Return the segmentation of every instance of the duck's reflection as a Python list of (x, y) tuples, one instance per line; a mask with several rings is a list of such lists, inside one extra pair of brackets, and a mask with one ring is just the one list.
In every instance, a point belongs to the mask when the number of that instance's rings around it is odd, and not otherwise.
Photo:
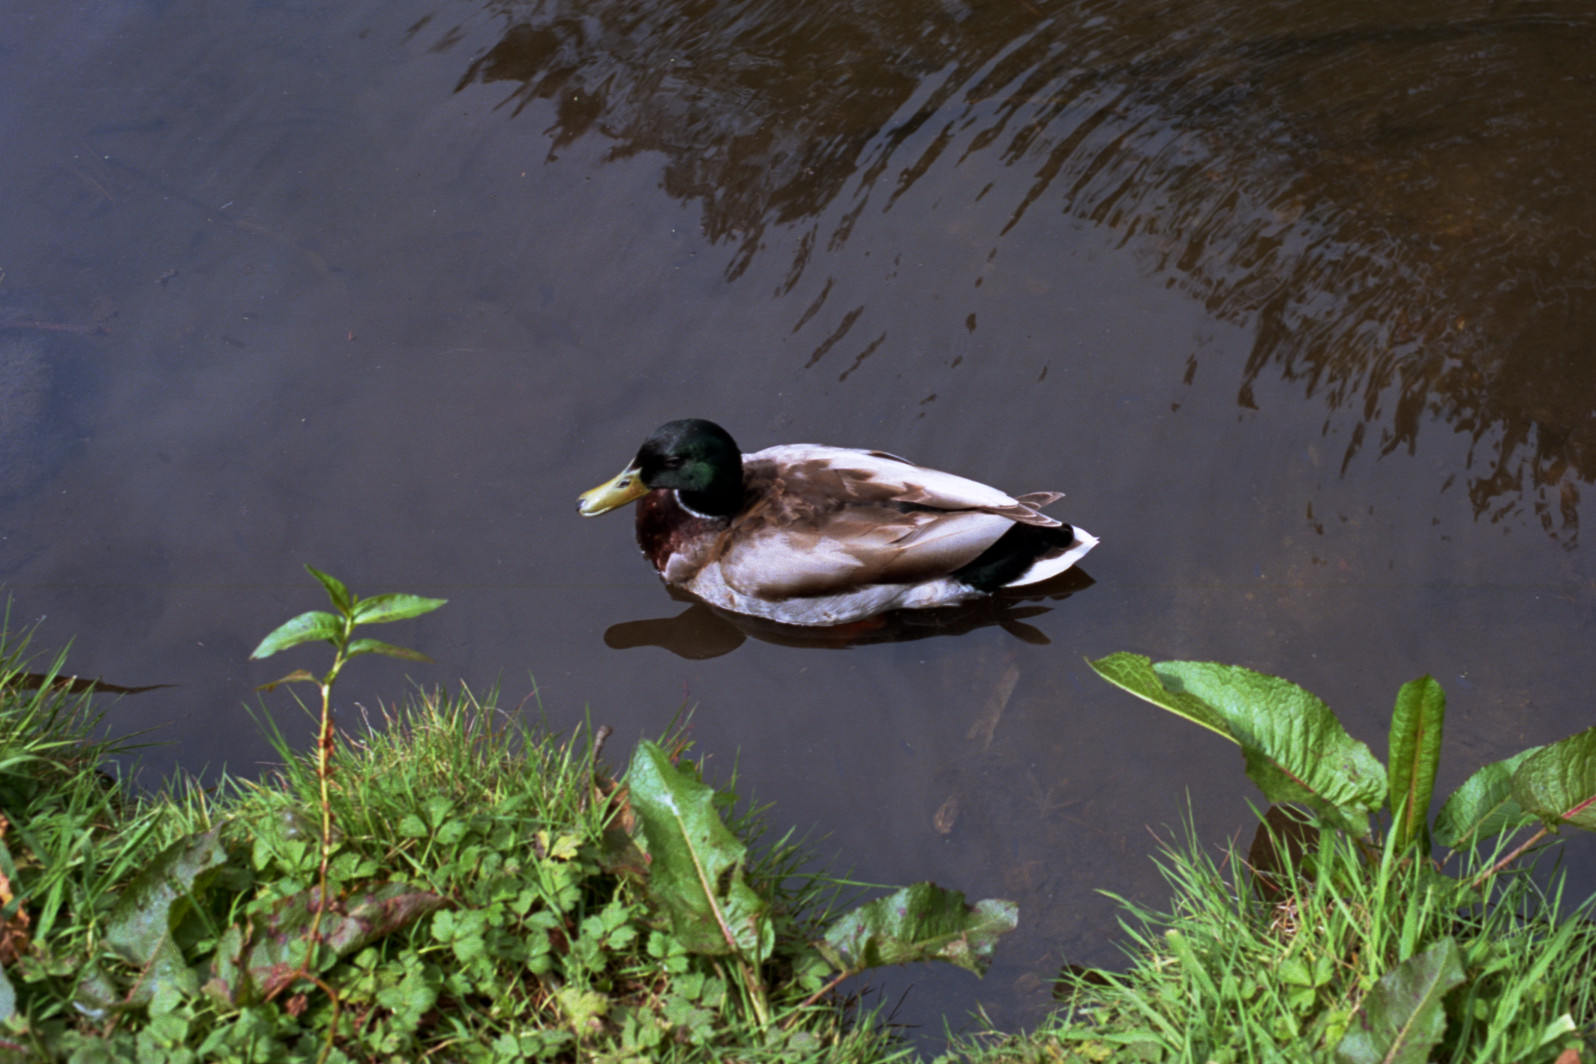
[(790, 626), (721, 611), (697, 601), (675, 589), (667, 588), (674, 599), (692, 604), (676, 616), (621, 622), (605, 630), (605, 645), (620, 650), (653, 645), (690, 660), (702, 660), (725, 655), (739, 648), (748, 638), (781, 645), (828, 649), (956, 635), (996, 625), (1021, 641), (1035, 645), (1050, 645), (1049, 637), (1026, 621), (1051, 611), (1051, 605), (1093, 585), (1092, 578), (1077, 568), (1020, 592), (1002, 593), (960, 606), (929, 610), (895, 611), (855, 623), (828, 628)]

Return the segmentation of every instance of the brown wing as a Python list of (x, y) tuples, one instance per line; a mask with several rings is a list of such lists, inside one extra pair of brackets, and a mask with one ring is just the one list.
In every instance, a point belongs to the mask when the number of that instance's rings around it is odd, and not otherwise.
[(899, 508), (921, 507), (939, 510), (976, 511), (1003, 516), (1015, 522), (1057, 528), (1060, 522), (1039, 512), (1039, 508), (1062, 497), (1058, 492), (1037, 492), (1015, 498), (991, 486), (964, 477), (919, 466), (885, 453), (800, 444), (774, 447), (743, 457), (751, 496), (788, 500), (800, 506), (835, 504), (884, 505)]

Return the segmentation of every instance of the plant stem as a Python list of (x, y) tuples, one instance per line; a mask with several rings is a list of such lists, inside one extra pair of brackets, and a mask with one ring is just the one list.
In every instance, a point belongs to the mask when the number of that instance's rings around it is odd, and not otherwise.
[(330, 764), (333, 742), (332, 714), (330, 701), (331, 683), (325, 682), (319, 685), (322, 701), (318, 747), (317, 771), (321, 809), (321, 840), (318, 876), (319, 902), (315, 911), (310, 932), (311, 944), (313, 951), (319, 941), (318, 935), (322, 914), (329, 902), (328, 880), (332, 843), (332, 815), (330, 803)]
[(834, 989), (843, 981), (856, 973), (849, 971), (844, 971), (828, 982), (798, 1005), (798, 1009), (802, 1010), (813, 1005), (822, 997)]
[[(336, 993), (314, 971), (320, 947), (320, 927), (326, 910), (330, 904), (329, 873), (333, 844), (330, 796), (330, 764), (334, 743), (331, 690), (344, 661), (342, 645), (337, 650), (332, 668), (324, 679), (318, 682), (321, 699), (320, 725), (317, 746), (317, 771), (321, 812), (320, 853), (316, 902), (306, 938), (307, 952), (299, 972), (327, 992), (332, 999), (336, 1016), (339, 1002)], [(347, 644), (348, 635), (347, 628), (343, 644)]]
[(756, 966), (750, 963), (739, 953), (737, 959), (742, 970), (746, 989), (760, 1029), (765, 1030), (769, 1025), (769, 1012), (764, 985), (758, 974)]
[(1474, 889), (1518, 858), (1531, 847), (1550, 833), (1550, 829), (1543, 826), (1539, 831), (1469, 883), (1469, 888)]

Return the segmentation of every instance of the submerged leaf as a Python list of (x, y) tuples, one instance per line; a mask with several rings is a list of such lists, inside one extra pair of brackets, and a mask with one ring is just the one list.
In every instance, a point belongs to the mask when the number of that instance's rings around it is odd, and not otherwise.
[(445, 599), (429, 598), (408, 594), (383, 594), (356, 602), (353, 609), (353, 617), (356, 623), (364, 624), (383, 623), (407, 619), (430, 612), (447, 603)]
[(177, 686), (173, 684), (159, 684), (139, 686), (126, 686), (110, 683), (97, 678), (89, 679), (76, 676), (60, 676), (52, 673), (46, 674), (27, 672), (10, 674), (6, 684), (17, 689), (33, 690), (47, 686), (51, 690), (74, 694), (97, 693), (134, 694)]
[(1435, 836), (1442, 844), (1454, 849), (1515, 830), (1535, 820), (1534, 816), (1526, 812), (1512, 796), (1512, 782), (1515, 771), (1524, 760), (1542, 748), (1532, 747), (1503, 760), (1486, 765), (1475, 771), (1444, 802), (1435, 820)]
[(1459, 950), (1454, 940), (1447, 936), (1428, 949), (1405, 960), (1381, 978), (1366, 997), (1349, 1030), (1335, 1050), (1337, 1064), (1423, 1064), (1445, 1031), (1446, 1017), (1441, 1003), (1446, 993), (1465, 979)]
[(765, 957), (773, 942), (773, 931), (766, 917), (767, 902), (745, 881), (746, 849), (721, 820), (714, 804), (714, 791), (691, 772), (672, 764), (668, 756), (653, 742), (640, 742), (627, 774), (630, 807), (639, 819), (650, 858), (648, 891), (670, 916), (673, 933), (690, 952), (714, 955), (737, 953), (756, 965)]
[(1440, 684), (1427, 674), (1403, 685), (1398, 694), (1392, 716), (1388, 765), (1388, 800), (1392, 814), (1396, 848), (1400, 851), (1415, 843), (1424, 841), (1440, 752), (1445, 711), (1445, 694)]
[(1017, 927), (1018, 913), (1014, 902), (988, 899), (970, 907), (961, 892), (942, 889), (929, 882), (912, 885), (856, 908), (830, 927), (818, 947), (826, 959), (843, 972), (852, 974), (874, 967), (932, 960), (946, 961), (980, 975), (985, 971), (998, 938)]
[(251, 660), (263, 659), (283, 650), (308, 642), (327, 641), (336, 644), (343, 635), (343, 621), (338, 617), (323, 611), (309, 611), (287, 621), (265, 637), (250, 656)]
[(271, 692), (278, 686), (289, 683), (302, 682), (319, 683), (319, 679), (306, 669), (297, 669), (292, 672), (276, 680), (257, 686), (256, 691)]
[(1527, 811), (1554, 828), (1564, 823), (1589, 831), (1596, 831), (1596, 726), (1583, 732), (1541, 748), (1526, 758), (1515, 770), (1512, 780), (1512, 797)]

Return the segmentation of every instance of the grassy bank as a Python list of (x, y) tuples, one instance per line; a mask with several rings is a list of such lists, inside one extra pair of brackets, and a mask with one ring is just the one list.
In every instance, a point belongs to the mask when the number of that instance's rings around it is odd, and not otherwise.
[[(416, 696), (375, 730), (340, 739), (332, 804), (338, 834), (318, 951), (306, 946), (318, 887), (318, 786), (312, 760), (285, 755), (282, 769), (257, 782), (226, 779), (208, 793), (182, 784), (142, 797), (97, 770), (115, 750), (90, 738), (93, 721), (85, 696), (17, 688), (15, 660), (0, 675), (0, 798), (7, 820), (3, 834), (5, 1021), (0, 1052), (26, 1060), (163, 1061), (708, 1059), (733, 1046), (743, 1059), (884, 1060), (892, 1055), (886, 1038), (835, 1008), (801, 1004), (824, 982), (824, 964), (802, 971), (805, 925), (827, 911), (826, 884), (791, 874), (799, 854), (781, 842), (765, 846), (745, 877), (773, 903), (775, 935), (766, 966), (776, 1016), (763, 1032), (749, 1019), (744, 986), (726, 959), (696, 952), (673, 933), (637, 879), (620, 869), (610, 785), (586, 732), (566, 742), (527, 730), (471, 696)], [(758, 837), (756, 820), (732, 824), (744, 838)]]
[[(996, 936), (1013, 927), (1012, 909), (919, 885), (847, 911), (832, 882), (799, 872), (805, 855), (700, 779), (681, 743), (641, 744), (618, 780), (588, 730), (560, 738), (522, 725), (486, 697), (418, 693), (377, 724), (336, 733), (325, 760), (278, 745), (282, 767), (258, 780), (225, 779), (206, 792), (180, 780), (153, 794), (134, 793), (105, 770), (118, 751), (98, 739), (89, 695), (26, 672), (24, 646), (0, 646), (0, 1059), (30, 1061), (888, 1061), (915, 1055), (874, 1017), (851, 1008), (847, 980), (873, 964), (937, 958), (980, 970)], [(1059, 1013), (1033, 1033), (991, 1033), (951, 1044), (945, 1061), (1596, 1061), (1596, 943), (1587, 906), (1564, 903), (1558, 874), (1477, 876), (1500, 852), (1466, 856), (1450, 870), (1386, 842), (1279, 820), (1248, 855), (1174, 844), (1159, 856), (1173, 895), (1164, 913), (1125, 907), (1126, 971), (1064, 971)], [(1432, 1030), (1434, 1037), (1383, 1036), (1388, 1023)]]

